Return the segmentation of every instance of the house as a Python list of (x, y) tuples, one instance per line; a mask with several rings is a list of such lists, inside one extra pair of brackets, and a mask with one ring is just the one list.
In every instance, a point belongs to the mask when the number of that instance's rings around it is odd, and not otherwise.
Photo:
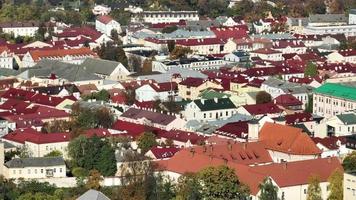
[(240, 50), (249, 52), (254, 50), (266, 48), (271, 48), (272, 46), (272, 41), (268, 39), (262, 38), (255, 38), (243, 37), (245, 38), (235, 39), (229, 39), (224, 46), (225, 52), (232, 52), (236, 50)]
[(356, 114), (352, 111), (345, 111), (340, 114), (338, 114), (329, 118), (326, 118), (317, 128), (316, 135), (319, 137), (323, 138), (329, 136), (337, 136), (335, 137), (343, 136), (352, 135), (356, 133)]
[(111, 11), (111, 7), (104, 5), (95, 5), (93, 9), (92, 10), (93, 14), (96, 15), (108, 15)]
[(117, 30), (115, 31), (119, 34), (122, 32), (121, 25), (111, 17), (107, 15), (100, 15), (102, 16), (98, 16), (95, 22), (95, 26), (96, 30), (102, 33), (108, 35), (106, 36), (111, 36), (112, 29), (113, 30)]
[(262, 83), (261, 88), (267, 92), (274, 98), (278, 97), (279, 95), (286, 94), (290, 94), (294, 96), (296, 98), (303, 103), (303, 105), (307, 104), (309, 100), (308, 96), (311, 95), (314, 88), (308, 85), (303, 85), (295, 83), (289, 83), (291, 82), (281, 80), (276, 78), (271, 77)]
[(291, 41), (289, 40), (281, 40), (273, 42), (273, 47), (271, 47), (275, 50), (283, 52), (281, 53), (284, 54), (292, 54), (290, 53), (302, 54), (306, 53), (307, 48), (302, 41), (296, 40)]
[(23, 36), (34, 37), (36, 33), (39, 28), (39, 23), (37, 22), (2, 22), (4, 23), (0, 23), (0, 29), (1, 29), (3, 33), (11, 34), (15, 36), (13, 37)]
[(197, 120), (202, 122), (219, 120), (224, 119), (226, 119), (230, 117), (234, 114), (236, 113), (237, 109), (233, 102), (228, 98), (216, 98), (212, 99), (198, 99), (193, 101), (189, 103), (185, 106), (184, 115), (184, 116), (187, 121), (192, 120)]
[(0, 46), (0, 60), (1, 60), (0, 64), (0, 68), (4, 68), (13, 69), (13, 65), (14, 55), (10, 50), (8, 47), (4, 46)]
[(174, 45), (189, 48), (193, 53), (203, 55), (217, 55), (227, 53), (231, 53), (229, 52), (225, 52), (224, 47), (226, 41), (222, 39), (218, 38), (203, 38), (199, 39), (188, 39), (176, 40)]
[(257, 117), (261, 117), (264, 115), (266, 115), (270, 117), (277, 117), (281, 115), (282, 115), (283, 111), (275, 104), (271, 102), (267, 103), (259, 104), (245, 105), (241, 106), (237, 109), (237, 113)]
[(343, 200), (351, 200), (356, 198), (356, 176), (355, 172), (344, 172), (343, 181), (344, 179), (343, 186)]
[(346, 148), (346, 137), (337, 137), (333, 136), (329, 137), (323, 138), (315, 137), (311, 138), (322, 152), (321, 155), (322, 158), (333, 157), (343, 157), (347, 155), (349, 152), (350, 154), (352, 150)]
[(168, 159), (174, 156), (180, 149), (181, 148), (173, 147), (164, 147), (156, 146), (158, 147), (153, 147), (144, 155), (146, 156), (153, 159), (154, 160), (161, 160)]
[(299, 111), (303, 109), (304, 105), (302, 101), (301, 101), (291, 94), (282, 94), (273, 99), (273, 101), (274, 103), (280, 106), (285, 109), (293, 111)]
[(351, 63), (356, 63), (356, 50), (352, 49), (348, 49), (344, 50), (340, 50), (332, 53), (328, 55), (327, 54), (327, 59), (329, 62), (333, 62), (344, 63), (346, 62)]
[(257, 57), (263, 60), (276, 61), (283, 61), (282, 52), (269, 48), (262, 48), (250, 52), (252, 58), (253, 57)]
[(224, 59), (228, 61), (234, 62), (245, 63), (249, 63), (250, 61), (250, 54), (247, 52), (243, 51), (239, 50), (241, 51), (235, 51), (224, 56)]
[(321, 86), (317, 88), (313, 91), (313, 114), (324, 116), (325, 118), (329, 118), (336, 115), (344, 113), (344, 112), (356, 109), (356, 88), (352, 82), (344, 82), (342, 83), (326, 83)]
[[(270, 154), (274, 162), (290, 162), (295, 161), (316, 159), (321, 156), (321, 151), (307, 134), (302, 131), (302, 129), (275, 123), (266, 122), (260, 131), (257, 136), (259, 141), (263, 142), (266, 146), (266, 148)], [(253, 138), (251, 134), (255, 136), (256, 132), (249, 133), (249, 137)]]
[(131, 18), (131, 22), (141, 22), (154, 24), (161, 23), (165, 22), (166, 23), (178, 22), (182, 20), (189, 21), (199, 21), (199, 16), (198, 11), (142, 11), (144, 12), (135, 13), (133, 17)]
[(120, 116), (119, 119), (129, 122), (135, 123), (162, 129), (166, 130), (177, 129), (183, 128), (185, 124), (185, 121), (177, 116), (164, 114), (151, 111), (147, 110), (143, 110), (134, 108), (130, 108)]
[(8, 179), (21, 179), (19, 178), (27, 179), (31, 179), (54, 178), (62, 178), (66, 177), (66, 165), (62, 157), (43, 157), (41, 158), (15, 158), (9, 161), (4, 164), (4, 176)]
[(36, 50), (27, 52), (24, 56), (22, 60), (22, 67), (25, 68), (33, 67), (37, 63), (41, 60), (45, 59), (62, 61), (66, 63), (75, 64), (79, 65), (79, 64), (83, 63), (86, 58), (93, 58), (97, 57), (96, 53), (95, 53), (88, 48), (80, 48), (78, 49), (72, 49), (40, 50)]
[(83, 67), (89, 72), (90, 72), (104, 79), (119, 81), (127, 79), (128, 75), (132, 74), (128, 71), (128, 70), (122, 63), (114, 61), (107, 60), (96, 58), (86, 58), (81, 65)]
[(208, 80), (201, 78), (187, 77), (189, 78), (187, 78), (178, 84), (178, 95), (184, 99), (193, 99), (191, 100), (197, 99), (199, 95), (201, 92), (202, 91), (209, 88), (216, 89), (222, 89), (222, 86), (216, 81), (212, 80)]
[(141, 102), (150, 101), (162, 100), (160, 101), (171, 101), (176, 99), (178, 90), (177, 83), (175, 82), (166, 82), (164, 83), (155, 83), (147, 84), (143, 85), (135, 90), (135, 99)]
[(80, 99), (80, 95), (81, 93), (79, 89), (76, 85), (72, 84), (66, 84), (62, 85), (50, 85), (48, 86), (34, 87), (30, 90), (38, 93), (50, 95), (60, 97), (64, 97), (73, 95), (76, 99)]

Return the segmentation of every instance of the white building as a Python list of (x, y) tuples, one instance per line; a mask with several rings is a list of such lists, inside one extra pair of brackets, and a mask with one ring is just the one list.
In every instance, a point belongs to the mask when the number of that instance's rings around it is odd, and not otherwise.
[(263, 60), (278, 61), (283, 61), (282, 52), (272, 49), (264, 48), (262, 49), (258, 49), (254, 51), (251, 52), (251, 58), (254, 57), (258, 57)]
[(193, 21), (199, 21), (199, 15), (197, 11), (144, 11), (134, 15), (131, 19), (132, 22), (140, 22), (156, 24), (159, 23), (170, 23), (179, 22), (180, 20)]
[(103, 15), (96, 18), (95, 26), (96, 30), (108, 36), (111, 36), (111, 32), (112, 30), (116, 30), (119, 35), (122, 31), (120, 23), (119, 23), (109, 16), (107, 15)]
[(351, 200), (356, 199), (356, 173), (354, 172), (344, 172), (344, 179), (343, 188), (344, 196), (343, 200)]
[(4, 164), (4, 174), (5, 178), (10, 179), (17, 179), (21, 178), (28, 179), (55, 178), (61, 178), (66, 177), (66, 165), (62, 157), (43, 157), (41, 158), (15, 158), (9, 161)]
[(31, 37), (35, 36), (36, 33), (39, 28), (39, 23), (35, 22), (5, 22), (7, 23), (2, 23), (1, 22), (0, 27), (3, 33), (11, 34), (15, 36), (13, 37), (23, 36), (27, 36)]
[(10, 52), (8, 48), (6, 47), (0, 47), (0, 68), (4, 68), (13, 69), (13, 62), (14, 54)]
[(166, 82), (164, 83), (155, 83), (147, 84), (143, 85), (135, 90), (136, 97), (136, 101), (137, 100), (141, 102), (150, 101), (162, 100), (160, 101), (169, 101), (170, 99), (174, 100), (176, 98), (177, 94), (177, 83), (175, 82)]
[(355, 82), (350, 82), (348, 83), (327, 83), (318, 88), (313, 91), (313, 114), (325, 117), (325, 118), (329, 118), (336, 115), (344, 113), (348, 111), (356, 109), (356, 87), (351, 83)]
[(350, 9), (349, 14), (349, 19), (348, 24), (356, 24), (356, 9)]
[(344, 112), (341, 114), (336, 115), (329, 118), (325, 120), (320, 124), (317, 127), (317, 131), (315, 132), (315, 136), (323, 138), (329, 136), (337, 136), (335, 137), (351, 135), (356, 133), (356, 115), (353, 110), (349, 112)]
[(111, 12), (111, 8), (109, 6), (103, 5), (95, 5), (93, 9), (92, 10), (93, 14), (96, 15), (107, 15)]
[(187, 121), (192, 120), (197, 120), (203, 122), (209, 121), (220, 120), (229, 118), (234, 114), (236, 113), (237, 109), (233, 102), (228, 98), (216, 98), (212, 99), (197, 99), (186, 105), (183, 115)]
[(355, 64), (356, 62), (356, 50), (352, 49), (348, 49), (346, 50), (342, 50), (334, 52), (328, 55), (327, 56), (327, 60), (330, 62), (336, 63), (334, 62), (340, 63), (344, 63), (346, 62)]
[(307, 35), (311, 35), (316, 34), (316, 35), (333, 34), (345, 34), (346, 37), (352, 36), (356, 36), (356, 24), (351, 24), (349, 25), (331, 26), (320, 26), (316, 27), (308, 26), (303, 29), (303, 34)]

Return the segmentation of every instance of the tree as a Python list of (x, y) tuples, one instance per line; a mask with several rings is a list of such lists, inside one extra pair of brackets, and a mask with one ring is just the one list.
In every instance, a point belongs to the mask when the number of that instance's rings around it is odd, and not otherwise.
[(142, 60), (140, 56), (131, 55), (133, 56), (129, 56), (128, 60), (129, 66), (130, 71), (135, 72), (140, 72), (142, 63)]
[(32, 156), (32, 153), (29, 148), (27, 144), (23, 145), (19, 150), (19, 155), (17, 155), (21, 158), (28, 158)]
[(328, 179), (329, 184), (329, 188), (330, 192), (328, 198), (328, 200), (343, 200), (343, 173), (340, 169), (336, 169)]
[(256, 98), (256, 104), (260, 104), (267, 103), (272, 101), (272, 98), (270, 94), (264, 91), (261, 91), (257, 93)]
[(313, 112), (313, 96), (312, 95), (308, 95), (308, 101), (306, 105), (305, 110), (306, 112), (311, 113)]
[(346, 172), (355, 171), (356, 169), (356, 153), (354, 150), (353, 152), (349, 154), (344, 158), (343, 163), (343, 167)]
[(319, 74), (318, 73), (317, 65), (311, 62), (308, 62), (308, 63), (304, 71), (304, 76), (309, 77), (313, 77)]
[(178, 27), (174, 25), (175, 26), (167, 26), (162, 29), (162, 33), (171, 33), (177, 30), (178, 28)]
[(89, 173), (88, 179), (85, 185), (86, 188), (88, 189), (92, 189), (99, 190), (101, 187), (100, 183), (103, 179), (99, 171), (97, 170), (91, 170)]
[(84, 136), (80, 136), (76, 138), (69, 142), (68, 147), (68, 155), (74, 167), (80, 167), (85, 169), (89, 171), (94, 169), (98, 169), (101, 174), (105, 176), (111, 176), (115, 174), (117, 170), (116, 165), (115, 152), (113, 148), (108, 140), (103, 140), (95, 135), (89, 139)]
[(263, 183), (260, 184), (259, 187), (261, 194), (260, 192), (259, 200), (279, 200), (278, 195), (278, 187), (273, 184), (271, 178), (267, 177), (266, 177), (263, 182)]
[(249, 190), (246, 190), (246, 187), (241, 184), (238, 179), (236, 175), (234, 170), (226, 166), (221, 166), (217, 167), (209, 167), (199, 172), (199, 180), (201, 187), (202, 195), (203, 199), (241, 199), (249, 197)]
[(179, 46), (175, 46), (175, 48), (171, 51), (170, 55), (171, 59), (175, 59), (184, 58), (188, 56), (186, 55), (192, 53), (192, 50), (190, 48)]
[(201, 184), (200, 186), (199, 180), (196, 174), (191, 173), (187, 173), (179, 177), (177, 183), (176, 188), (176, 199), (179, 200), (183, 200), (190, 199), (195, 200), (202, 199), (201, 188)]
[(111, 112), (108, 108), (104, 107), (103, 108), (97, 109), (95, 113), (95, 115), (97, 119), (97, 123), (99, 127), (104, 128), (110, 128), (112, 125), (114, 121), (114, 118)]
[(309, 0), (306, 6), (306, 10), (308, 10), (309, 14), (325, 14), (326, 12), (326, 6), (324, 0)]
[(169, 53), (170, 53), (174, 50), (175, 46), (175, 41), (173, 40), (169, 40), (167, 43), (167, 45)]
[(63, 155), (61, 151), (57, 150), (54, 150), (49, 153), (43, 156), (46, 157), (59, 157)]
[(73, 168), (72, 171), (73, 176), (76, 178), (76, 182), (78, 187), (83, 187), (85, 184), (84, 179), (85, 181), (85, 179), (88, 175), (88, 171), (86, 169), (79, 167), (75, 167), (77, 168)]
[(142, 67), (142, 73), (147, 74), (147, 73), (151, 73), (152, 71), (152, 59), (150, 58), (148, 58), (144, 60)]
[(99, 47), (96, 50), (100, 58), (104, 59), (109, 60), (120, 62), (126, 67), (128, 67), (128, 60), (126, 55), (125, 52), (122, 47), (118, 47), (112, 42), (108, 42), (105, 44), (103, 44)]
[(344, 4), (343, 0), (328, 0), (326, 1), (329, 9), (329, 12), (333, 14), (342, 13), (344, 12)]
[(307, 200), (322, 200), (321, 194), (320, 181), (319, 177), (315, 175), (313, 175), (309, 177), (309, 183), (307, 193)]
[(120, 45), (122, 44), (122, 42), (119, 37), (119, 35), (116, 29), (112, 29), (111, 32), (111, 37), (115, 43), (115, 44)]
[(144, 154), (153, 147), (157, 145), (158, 145), (156, 139), (156, 135), (150, 132), (145, 132), (141, 134), (137, 141), (138, 142), (138, 146), (141, 150), (141, 153)]

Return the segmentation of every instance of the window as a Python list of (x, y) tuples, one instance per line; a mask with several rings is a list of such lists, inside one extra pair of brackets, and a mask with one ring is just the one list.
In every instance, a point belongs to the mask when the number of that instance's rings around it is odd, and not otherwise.
[(61, 174), (62, 172), (62, 168), (59, 168), (60, 172)]
[(28, 170), (28, 174), (31, 174), (31, 170), (29, 168)]
[(307, 194), (307, 189), (304, 189), (304, 194)]
[(37, 174), (37, 169), (34, 170), (35, 174)]
[(204, 118), (203, 116), (204, 120), (206, 117), (206, 113), (204, 113)]
[(53, 169), (54, 173), (56, 173), (56, 168)]
[(43, 174), (43, 169), (41, 169), (41, 174)]

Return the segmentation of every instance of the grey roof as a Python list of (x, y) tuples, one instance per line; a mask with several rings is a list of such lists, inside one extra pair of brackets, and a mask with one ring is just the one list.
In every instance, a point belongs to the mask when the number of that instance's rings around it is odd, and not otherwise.
[(72, 82), (80, 81), (95, 80), (103, 80), (100, 77), (92, 73), (84, 68), (80, 65), (78, 65), (62, 62), (60, 61), (43, 59), (38, 62), (34, 67), (26, 69), (25, 71), (18, 75), (20, 77), (25, 79), (29, 79), (34, 76), (39, 77), (48, 77), (52, 74), (54, 74), (58, 77), (66, 80)]
[(140, 119), (144, 118), (152, 122), (153, 123), (164, 125), (167, 125), (174, 121), (176, 118), (175, 116), (163, 114), (161, 113), (150, 111), (137, 109), (135, 108), (130, 108), (120, 116), (123, 117), (133, 119)]
[(252, 38), (263, 38), (273, 40), (278, 40), (291, 39), (295, 39), (295, 38), (292, 34), (288, 33), (272, 33), (268, 34), (264, 34), (252, 35)]
[(65, 165), (64, 159), (61, 157), (34, 157), (32, 158), (16, 158), (9, 161), (5, 163), (5, 166), (8, 168), (16, 168), (35, 167), (47, 167), (54, 166)]
[(345, 23), (349, 20), (348, 19), (345, 14), (314, 14), (309, 16), (309, 22), (312, 23), (339, 23), (337, 22)]
[(208, 76), (198, 71), (187, 69), (176, 67), (178, 68), (172, 68), (165, 73), (163, 74), (147, 75), (139, 76), (138, 79), (141, 80), (152, 80), (152, 79), (159, 83), (172, 81), (171, 80), (172, 76), (174, 74), (180, 74), (183, 79), (187, 78), (188, 77), (203, 78), (204, 80)]
[(266, 85), (267, 85), (271, 87), (279, 88), (286, 93), (291, 94), (310, 93), (312, 92), (314, 88), (308, 85), (302, 85), (297, 83), (293, 83), (286, 81), (281, 80), (273, 77), (271, 77), (261, 84)]
[(11, 76), (15, 76), (22, 72), (22, 71), (15, 70), (6, 68), (0, 68), (0, 77), (5, 76), (3, 77)]
[(356, 9), (350, 9), (349, 14), (355, 14), (356, 16)]
[(79, 197), (78, 196), (77, 200), (111, 200), (101, 192), (96, 190), (91, 189), (89, 190)]
[(2, 141), (3, 144), (4, 142), (4, 149), (12, 149), (17, 147), (11, 143), (10, 143), (6, 141)]
[(344, 114), (336, 115), (345, 125), (351, 125), (356, 124), (356, 114), (354, 113), (348, 113)]
[(133, 32), (133, 37), (141, 39), (147, 38), (151, 37), (149, 38), (164, 39), (162, 40), (169, 39), (176, 39), (187, 38), (206, 37), (215, 37), (215, 35), (212, 31), (202, 30), (189, 30), (179, 29), (171, 33), (164, 33), (160, 34), (156, 33), (149, 33), (142, 31), (138, 31), (134, 33)]
[(299, 24), (300, 21), (302, 26), (307, 26), (308, 24), (308, 18), (288, 18), (287, 22), (288, 22), (290, 26), (298, 26)]
[(123, 65), (119, 62), (113, 61), (100, 59), (94, 58), (88, 58), (80, 65), (86, 68), (86, 70), (92, 73), (100, 74), (108, 76), (111, 75), (114, 70), (120, 65)]

